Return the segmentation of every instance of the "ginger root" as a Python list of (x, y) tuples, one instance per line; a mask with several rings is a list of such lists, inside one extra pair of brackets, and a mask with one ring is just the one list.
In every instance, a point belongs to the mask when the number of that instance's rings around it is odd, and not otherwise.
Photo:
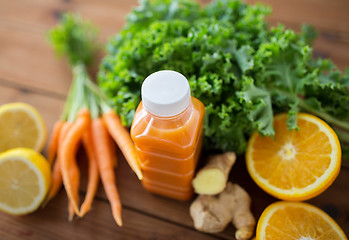
[(210, 157), (207, 164), (203, 168), (199, 170), (192, 182), (193, 187), (195, 192), (198, 194), (214, 195), (219, 193), (223, 191), (226, 185), (228, 179), (229, 173), (236, 159), (236, 156), (234, 152), (229, 152), (222, 154), (218, 155), (214, 155)]
[(253, 233), (256, 222), (254, 217), (250, 210), (251, 199), (246, 191), (238, 185), (229, 182), (223, 192), (216, 196), (204, 195), (199, 195), (193, 202), (190, 207), (190, 214), (194, 222), (194, 225), (197, 230), (210, 233), (216, 233), (224, 230), (227, 225), (228, 225), (231, 221), (236, 228), (235, 237), (238, 240), (246, 240), (251, 238)]

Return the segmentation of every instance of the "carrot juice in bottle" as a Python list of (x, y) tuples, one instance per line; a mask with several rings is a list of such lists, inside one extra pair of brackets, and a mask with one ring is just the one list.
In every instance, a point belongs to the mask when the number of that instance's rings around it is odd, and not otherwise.
[(179, 200), (187, 200), (191, 198), (193, 194), (193, 190), (191, 184), (198, 159), (201, 150), (203, 122), (205, 111), (204, 105), (198, 99), (191, 97), (189, 84), (186, 78), (181, 74), (177, 72), (168, 70), (163, 70), (152, 74), (143, 81), (141, 92), (142, 96), (142, 100), (136, 111), (131, 128), (131, 136), (135, 144), (137, 152), (140, 158), (140, 163), (144, 177), (143, 176), (142, 184), (148, 191)]

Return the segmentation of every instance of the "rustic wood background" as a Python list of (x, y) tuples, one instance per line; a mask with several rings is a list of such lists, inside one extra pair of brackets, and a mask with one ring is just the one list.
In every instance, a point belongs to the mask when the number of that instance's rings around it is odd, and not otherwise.
[[(47, 31), (56, 24), (61, 13), (67, 11), (77, 12), (100, 27), (100, 40), (102, 45), (123, 26), (127, 14), (138, 2), (134, 0), (0, 0), (0, 104), (20, 101), (33, 104), (42, 114), (50, 130), (55, 120), (59, 118), (71, 79), (71, 74), (67, 62), (56, 57), (46, 39)], [(100, 187), (92, 209), (83, 219), (76, 219), (72, 222), (67, 221), (67, 197), (63, 190), (45, 208), (27, 216), (15, 217), (0, 213), (0, 240), (33, 239), (37, 240), (58, 239), (226, 239), (234, 239), (234, 229), (231, 225), (222, 233), (213, 235), (200, 233), (193, 229), (193, 225), (188, 212), (189, 202), (180, 202), (151, 194), (145, 191), (133, 173), (120, 156), (120, 165), (117, 170), (117, 181), (123, 205), (123, 214), (124, 226), (120, 229), (114, 222), (103, 189)], [(273, 13), (268, 19), (271, 25), (281, 23), (297, 31), (302, 23), (312, 24), (319, 32), (319, 36), (315, 43), (314, 55), (331, 58), (342, 70), (349, 65), (349, 0), (261, 0), (266, 4), (272, 5)], [(339, 177), (329, 189), (309, 202), (323, 209), (331, 215), (343, 229), (349, 235), (349, 159), (343, 163)], [(244, 166), (244, 162), (240, 159), (233, 169), (231, 175), (232, 181), (237, 182), (251, 194), (253, 199), (252, 209), (256, 219), (266, 206), (275, 200), (257, 187), (250, 178)], [(82, 185), (80, 193), (83, 198), (86, 189)], [(99, 58), (96, 62), (95, 72), (97, 71)], [(249, 0), (248, 3), (255, 3), (255, 0)]]

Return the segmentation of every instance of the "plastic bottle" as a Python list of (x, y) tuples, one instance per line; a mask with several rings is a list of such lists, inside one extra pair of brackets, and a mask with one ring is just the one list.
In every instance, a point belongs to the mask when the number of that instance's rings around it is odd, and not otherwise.
[(134, 142), (140, 158), (141, 167), (144, 175), (142, 182), (143, 185), (148, 191), (179, 200), (187, 200), (191, 198), (193, 194), (193, 190), (191, 184), (198, 159), (201, 151), (203, 122), (205, 111), (204, 105), (197, 99), (190, 96), (190, 88), (187, 79), (181, 74), (177, 72), (168, 70), (163, 70), (152, 74), (145, 79), (142, 86), (142, 100), (136, 111), (131, 128), (131, 136)]

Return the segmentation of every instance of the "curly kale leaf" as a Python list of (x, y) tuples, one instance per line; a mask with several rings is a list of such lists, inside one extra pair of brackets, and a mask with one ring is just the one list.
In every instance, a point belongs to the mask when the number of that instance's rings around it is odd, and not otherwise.
[(269, 41), (261, 44), (255, 55), (255, 63), (254, 74), (255, 84), (260, 87), (271, 93), (273, 106), (275, 112), (283, 112), (288, 111), (288, 119), (287, 124), (290, 129), (297, 129), (296, 115), (299, 110), (306, 111), (317, 115), (332, 124), (348, 129), (348, 125), (344, 121), (349, 118), (349, 107), (348, 74), (343, 76), (336, 68), (334, 64), (328, 60), (314, 60), (312, 56), (312, 49), (308, 44), (310, 36), (306, 36), (307, 32), (302, 34), (297, 34), (293, 31), (285, 29), (282, 25), (270, 31)]
[(232, 150), (242, 153), (246, 147), (246, 140), (252, 132), (257, 131), (264, 135), (273, 136), (273, 114), (280, 112), (288, 112), (288, 128), (297, 129), (296, 119), (298, 111), (308, 111), (335, 125), (347, 127), (349, 105), (348, 74), (343, 76), (329, 60), (314, 60), (312, 56), (311, 44), (317, 34), (310, 26), (305, 26), (302, 33), (298, 34), (281, 26), (270, 30), (264, 18), (270, 12), (270, 8), (262, 5), (248, 5), (238, 0), (222, 0), (214, 1), (203, 7), (191, 0), (161, 0), (144, 1), (129, 14), (126, 25), (107, 45), (107, 56), (103, 59), (99, 75), (99, 83), (122, 120), (124, 126), (130, 126), (137, 106), (140, 100), (140, 90), (143, 80), (150, 74), (159, 70), (168, 69), (180, 72), (188, 78), (193, 95), (204, 103), (206, 110), (204, 125), (204, 137), (205, 149), (223, 151)]

